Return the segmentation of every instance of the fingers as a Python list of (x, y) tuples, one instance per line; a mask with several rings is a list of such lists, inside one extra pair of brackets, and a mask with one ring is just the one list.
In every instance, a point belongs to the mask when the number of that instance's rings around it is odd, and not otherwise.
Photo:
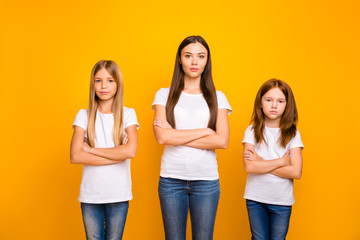
[(255, 160), (256, 159), (254, 153), (252, 153), (252, 152), (247, 150), (247, 152), (246, 150), (243, 154), (243, 158), (246, 160)]
[(287, 157), (285, 156), (289, 157), (290, 151), (287, 151), (284, 155), (283, 157)]
[(172, 128), (172, 126), (164, 119), (156, 119), (153, 121), (153, 125), (156, 126), (163, 128)]
[(128, 140), (127, 134), (125, 133), (123, 137), (123, 145), (127, 144)]

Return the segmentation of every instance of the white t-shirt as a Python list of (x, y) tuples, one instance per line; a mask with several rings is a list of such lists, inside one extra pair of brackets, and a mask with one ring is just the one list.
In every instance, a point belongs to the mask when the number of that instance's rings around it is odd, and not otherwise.
[[(130, 164), (130, 158), (113, 165), (95, 166), (84, 165), (80, 190), (80, 195), (78, 199), (80, 202), (89, 203), (107, 203), (127, 201), (132, 199)], [(95, 123), (95, 148), (109, 148), (114, 147), (113, 137), (112, 132), (114, 123), (113, 114), (104, 114), (97, 111)], [(137, 129), (139, 126), (134, 109), (124, 107), (124, 119), (123, 121), (124, 133), (126, 128), (132, 125), (137, 125)], [(87, 110), (81, 109), (76, 116), (73, 125), (77, 125), (86, 130), (88, 121), (87, 116)], [(84, 136), (87, 137), (87, 131)]]
[[(160, 176), (165, 177), (186, 180), (215, 180), (219, 178), (216, 156), (216, 154), (214, 150), (199, 149), (185, 146), (174, 146), (166, 145), (162, 156)], [(176, 125), (176, 129), (182, 130), (189, 129), (207, 128), (210, 116), (210, 112), (207, 103), (202, 94), (190, 94), (182, 92), (174, 109), (174, 114)], [(156, 94), (152, 106), (157, 105), (166, 106), (170, 88), (161, 88)], [(218, 109), (228, 109), (228, 114), (230, 114), (232, 110), (223, 92), (217, 91)]]
[[(282, 178), (269, 173), (263, 174), (248, 174), (245, 191), (244, 198), (255, 201), (268, 204), (283, 205), (290, 206), (294, 204), (293, 187), (293, 179)], [(265, 127), (264, 136), (268, 146), (263, 142), (260, 144), (256, 144), (252, 127), (252, 124), (246, 129), (243, 143), (249, 143), (255, 146), (256, 153), (265, 160), (270, 160), (283, 157), (288, 150), (298, 147), (304, 148), (299, 131), (297, 129), (296, 136), (287, 144), (286, 148), (281, 147), (278, 142), (280, 135), (280, 128), (271, 128)]]

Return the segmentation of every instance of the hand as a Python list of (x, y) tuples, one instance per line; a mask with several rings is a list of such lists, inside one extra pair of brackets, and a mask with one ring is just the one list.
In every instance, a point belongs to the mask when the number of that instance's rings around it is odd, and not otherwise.
[(243, 157), (245, 160), (258, 161), (264, 160), (255, 152), (255, 150), (254, 149), (248, 149), (243, 153)]
[(157, 126), (161, 128), (168, 129), (172, 129), (172, 126), (164, 119), (155, 119), (153, 123), (154, 126)]
[(288, 166), (286, 165), (291, 165), (290, 153), (291, 152), (287, 151), (282, 158), (284, 162), (284, 165)]
[(207, 135), (212, 135), (216, 134), (216, 132), (210, 128), (206, 128)]
[(83, 143), (82, 150), (85, 152), (90, 152), (91, 150), (91, 148), (88, 143), (84, 141)]
[(123, 138), (123, 143), (121, 144), (126, 145), (128, 141), (128, 139), (127, 135), (125, 132)]

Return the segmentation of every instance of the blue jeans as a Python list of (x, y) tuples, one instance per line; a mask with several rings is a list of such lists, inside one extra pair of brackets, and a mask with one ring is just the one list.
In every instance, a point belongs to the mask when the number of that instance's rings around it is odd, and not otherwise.
[(161, 207), (166, 240), (186, 240), (186, 227), (189, 208), (190, 210), (190, 214), (192, 230), (192, 240), (209, 240), (213, 239), (213, 234), (217, 208), (220, 195), (220, 189), (219, 180), (204, 180), (190, 181), (160, 177), (159, 185), (158, 189)]
[(86, 240), (115, 240), (122, 239), (123, 232), (127, 215), (129, 205), (128, 200), (124, 202), (111, 203), (101, 204), (97, 204), (81, 203), (82, 214), (86, 235)]
[(290, 206), (275, 205), (262, 203), (246, 199), (246, 201), (249, 219), (252, 236), (251, 240), (285, 240), (288, 231), (290, 218), (292, 207)]

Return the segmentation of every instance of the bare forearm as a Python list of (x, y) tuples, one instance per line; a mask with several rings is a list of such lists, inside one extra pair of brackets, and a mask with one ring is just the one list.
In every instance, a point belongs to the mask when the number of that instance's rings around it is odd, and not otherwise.
[(247, 173), (256, 174), (261, 174), (268, 173), (285, 165), (283, 159), (281, 158), (277, 159), (269, 160), (244, 160), (245, 166), (245, 170)]
[(131, 144), (126, 144), (128, 145), (121, 145), (116, 147), (110, 148), (92, 148), (88, 151), (92, 154), (101, 157), (114, 161), (122, 161), (130, 158), (134, 158), (136, 154), (136, 146), (132, 146)]
[(270, 172), (270, 173), (279, 177), (293, 179), (300, 179), (302, 174), (302, 171), (298, 169), (294, 166), (290, 165), (291, 166), (286, 166), (278, 168)]
[(101, 157), (79, 150), (77, 153), (71, 153), (70, 158), (71, 163), (74, 164), (92, 165), (93, 166), (109, 165), (114, 164), (119, 162), (114, 161)]
[(185, 146), (202, 149), (226, 149), (228, 146), (228, 138), (221, 136), (217, 134), (213, 134), (215, 135), (211, 135), (203, 137), (187, 143), (183, 145)]
[(154, 126), (154, 128), (155, 136), (159, 144), (168, 145), (185, 145), (185, 144), (198, 139), (209, 135), (209, 131), (205, 128), (199, 129), (184, 130), (180, 130), (168, 128), (164, 129), (157, 126)]

